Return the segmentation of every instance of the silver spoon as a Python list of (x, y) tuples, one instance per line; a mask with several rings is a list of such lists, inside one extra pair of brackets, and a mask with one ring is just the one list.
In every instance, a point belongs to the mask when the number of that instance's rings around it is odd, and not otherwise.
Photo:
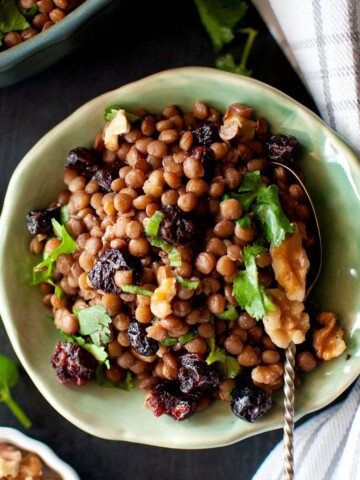
[[(294, 476), (294, 445), (293, 441), (294, 431), (294, 395), (295, 359), (296, 349), (295, 344), (291, 342), (285, 352), (284, 377), (284, 423), (283, 430), (284, 452), (284, 480), (293, 480)], [(320, 227), (314, 206), (306, 187), (296, 172), (286, 165), (276, 162), (271, 162), (272, 165), (280, 166), (289, 172), (295, 178), (297, 182), (302, 188), (310, 205), (317, 232), (318, 238), (317, 246), (318, 251), (313, 260), (317, 262), (316, 266), (312, 263), (308, 276), (309, 285), (307, 288), (305, 298), (306, 299), (317, 281), (320, 274), (322, 262), (322, 247)]]

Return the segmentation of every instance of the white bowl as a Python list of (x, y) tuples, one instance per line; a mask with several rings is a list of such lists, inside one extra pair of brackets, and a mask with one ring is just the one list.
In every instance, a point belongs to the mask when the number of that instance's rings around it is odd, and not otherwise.
[(4, 427), (0, 427), (0, 443), (7, 443), (15, 446), (22, 450), (33, 453), (39, 456), (43, 463), (44, 463), (52, 470), (60, 475), (63, 480), (80, 480), (80, 478), (74, 470), (57, 456), (53, 450), (43, 443), (25, 435), (16, 429)]

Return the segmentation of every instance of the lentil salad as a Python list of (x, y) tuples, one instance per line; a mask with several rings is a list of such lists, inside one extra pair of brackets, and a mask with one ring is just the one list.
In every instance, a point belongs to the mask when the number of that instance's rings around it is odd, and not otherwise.
[(201, 102), (195, 102), (192, 112), (183, 114), (178, 107), (170, 106), (159, 116), (140, 110), (133, 116), (114, 106), (106, 110), (106, 127), (96, 138), (92, 149), (77, 147), (67, 156), (64, 180), (68, 187), (48, 209), (30, 212), (27, 219), (29, 230), (34, 236), (29, 248), (33, 253), (44, 253), (44, 259), (34, 270), (34, 283), (40, 283), (44, 304), (53, 309), (55, 326), (61, 330), (66, 340), (57, 344), (52, 361), (59, 381), (81, 385), (96, 377), (100, 384), (128, 388), (136, 376), (140, 387), (148, 390), (146, 404), (156, 415), (167, 414), (180, 421), (208, 405), (214, 396), (231, 402), (233, 413), (246, 420), (254, 421), (271, 408), (271, 392), (282, 385), (284, 350), (291, 340), (301, 345), (297, 358), (298, 372), (312, 370), (320, 360), (329, 360), (341, 354), (346, 347), (334, 313), (324, 312), (309, 315), (304, 310), (306, 279), (314, 237), (312, 233), (310, 210), (301, 187), (291, 181), (283, 167), (270, 167), (270, 160), (296, 164), (299, 146), (295, 136), (270, 134), (266, 120), (260, 117), (255, 120), (252, 108), (239, 104), (229, 106), (224, 116)]

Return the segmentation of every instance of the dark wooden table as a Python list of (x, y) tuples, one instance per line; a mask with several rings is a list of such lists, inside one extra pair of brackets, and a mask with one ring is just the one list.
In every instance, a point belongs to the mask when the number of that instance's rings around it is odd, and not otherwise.
[[(214, 56), (209, 39), (199, 21), (196, 10), (190, 0), (179, 2), (170, 4), (162, 0), (157, 2), (129, 2), (102, 27), (101, 35), (96, 38), (89, 38), (86, 44), (59, 64), (32, 78), (0, 91), (0, 206), (2, 204), (11, 174), (25, 153), (50, 129), (84, 103), (102, 93), (161, 70), (188, 65), (214, 66)], [(44, 399), (24, 372), (13, 394), (33, 420), (33, 426), (27, 433), (51, 446), (62, 458), (73, 466), (83, 480), (241, 480), (250, 479), (265, 457), (281, 438), (281, 431), (264, 434), (221, 449), (198, 451), (180, 451), (98, 439), (79, 430), (59, 415)], [(251, 8), (247, 17), (247, 24), (261, 30), (248, 63), (254, 70), (253, 76), (278, 88), (314, 110), (314, 105), (310, 97), (255, 11)], [(3, 327), (0, 322), (0, 353), (16, 358)], [(0, 425), (21, 428), (4, 405), (0, 403)], [(241, 37), (231, 50), (240, 53)], [(162, 20), (163, 12), (167, 12), (167, 20)]]

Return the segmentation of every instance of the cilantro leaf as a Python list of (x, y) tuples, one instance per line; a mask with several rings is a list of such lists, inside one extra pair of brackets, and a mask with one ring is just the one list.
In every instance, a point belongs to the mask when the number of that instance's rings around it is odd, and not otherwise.
[(234, 30), (237, 25), (243, 18), (248, 8), (246, 2), (238, 0), (195, 0), (195, 4), (198, 10), (201, 21), (208, 33), (212, 41), (215, 51), (219, 51), (226, 44), (230, 43), (234, 37)]
[(192, 339), (197, 337), (198, 335), (197, 331), (195, 330), (193, 330), (188, 333), (179, 337), (179, 341), (180, 345), (184, 345), (189, 341)]
[(66, 225), (70, 218), (69, 210), (68, 209), (68, 205), (62, 205), (60, 209), (60, 217), (61, 225), (67, 226)]
[(110, 368), (110, 364), (109, 362), (108, 355), (103, 346), (99, 346), (93, 343), (88, 343), (83, 337), (79, 336), (66, 334), (64, 331), (60, 330), (60, 332), (65, 339), (71, 343), (75, 343), (80, 346), (86, 350), (100, 363), (105, 364), (107, 368)]
[(177, 267), (181, 266), (181, 256), (180, 252), (176, 247), (169, 244), (159, 237), (151, 237), (150, 240), (151, 245), (156, 247), (161, 248), (168, 254), (170, 262), (170, 266)]
[(52, 219), (53, 228), (55, 233), (61, 240), (61, 244), (42, 261), (33, 268), (33, 275), (32, 284), (35, 285), (39, 283), (46, 282), (50, 279), (55, 266), (56, 259), (62, 254), (71, 254), (76, 248), (76, 243), (74, 239), (69, 235), (64, 225), (60, 225), (55, 219)]
[(134, 285), (121, 285), (121, 289), (123, 292), (140, 295), (152, 297), (153, 291)]
[(51, 220), (54, 234), (57, 238), (62, 239), (62, 226), (56, 219), (52, 218)]
[(31, 20), (35, 15), (38, 11), (38, 5), (35, 3), (31, 8), (27, 9), (23, 7), (19, 2), (18, 4), (18, 8), (21, 14), (24, 15), (25, 18)]
[(110, 330), (109, 326), (111, 323), (111, 317), (107, 313), (106, 309), (98, 304), (94, 306), (82, 309), (76, 309), (74, 312), (79, 321), (79, 330), (80, 334), (85, 336), (89, 335), (95, 345), (101, 346), (110, 342)]
[(188, 333), (184, 335), (177, 338), (171, 337), (169, 336), (164, 340), (160, 342), (163, 346), (170, 346), (175, 345), (178, 341), (180, 345), (184, 345), (189, 341), (194, 338), (195, 338), (199, 335), (198, 334), (196, 330), (193, 330)]
[[(113, 120), (117, 113), (121, 108), (122, 107), (115, 105), (114, 105), (107, 107), (105, 110), (104, 117), (105, 121), (109, 122), (109, 121)], [(127, 119), (130, 123), (134, 123), (142, 118), (138, 116), (128, 112), (125, 112)]]
[(96, 378), (98, 385), (99, 385), (106, 388), (116, 388), (128, 391), (132, 389), (134, 386), (133, 381), (133, 377), (131, 373), (132, 372), (127, 371), (126, 376), (124, 380), (120, 382), (113, 382), (107, 379), (102, 368), (100, 367), (99, 367), (96, 374)]
[(159, 343), (164, 346), (171, 346), (176, 344), (178, 339), (173, 337), (167, 336), (167, 338)]
[(145, 228), (145, 231), (146, 235), (153, 236), (157, 237), (159, 227), (164, 218), (164, 214), (160, 211), (156, 211), (152, 217), (150, 219)]
[(235, 358), (229, 355), (227, 355), (225, 349), (216, 346), (215, 336), (207, 341), (209, 349), (209, 354), (205, 360), (208, 365), (217, 362), (219, 363), (219, 369), (225, 378), (235, 378), (240, 371), (240, 366)]
[(237, 199), (241, 204), (244, 210), (248, 211), (250, 207), (256, 199), (259, 193), (265, 186), (261, 179), (260, 171), (257, 171), (244, 174), (241, 183), (236, 192), (229, 192), (230, 196)]
[(189, 290), (196, 290), (198, 287), (200, 283), (199, 281), (190, 281), (183, 279), (184, 278), (176, 274), (176, 279), (180, 286)]
[(292, 233), (294, 229), (290, 222), (283, 211), (279, 202), (278, 189), (277, 185), (271, 185), (259, 191), (254, 209), (255, 217), (263, 227), (265, 234), (268, 240), (272, 245), (279, 246), (285, 238), (286, 233)]
[(233, 321), (237, 319), (239, 315), (238, 311), (237, 310), (234, 305), (229, 305), (227, 309), (220, 313), (214, 315), (221, 320), (229, 321)]
[(15, 0), (0, 0), (0, 32), (3, 34), (13, 31), (21, 31), (30, 28), (31, 26), (27, 21), (25, 17), (20, 13), (19, 9)]
[(252, 70), (249, 70), (241, 66), (241, 64), (236, 64), (235, 60), (232, 54), (231, 53), (227, 53), (227, 54), (221, 56), (217, 58), (215, 64), (217, 69), (240, 75), (247, 76), (251, 76), (252, 74)]
[(232, 54), (227, 54), (220, 57), (216, 60), (216, 67), (219, 69), (246, 76), (252, 76), (252, 70), (250, 70), (246, 67), (248, 58), (254, 42), (258, 33), (259, 32), (251, 28), (244, 28), (237, 31), (247, 35), (247, 39), (243, 50), (241, 60), (239, 64), (236, 64), (234, 58)]
[(266, 292), (265, 288), (258, 283), (258, 273), (255, 258), (258, 253), (266, 250), (263, 246), (256, 245), (245, 247), (243, 251), (243, 259), (245, 264), (246, 270), (239, 272), (233, 283), (233, 293), (240, 307), (246, 310), (250, 315), (258, 320), (262, 318), (268, 313), (276, 308), (272, 301), (271, 296)]
[(252, 224), (250, 218), (248, 214), (245, 214), (244, 216), (239, 219), (235, 221), (235, 224), (241, 228), (246, 229), (247, 229), (251, 228)]
[(25, 428), (29, 428), (31, 425), (31, 421), (11, 396), (10, 389), (16, 385), (19, 379), (19, 370), (17, 364), (13, 361), (4, 355), (0, 354), (0, 402), (4, 402), (20, 422)]
[(216, 346), (215, 339), (215, 337), (213, 337), (208, 340), (207, 341), (209, 349), (210, 350), (205, 360), (208, 365), (210, 365), (215, 362), (225, 362), (226, 356), (226, 354), (225, 349)]

